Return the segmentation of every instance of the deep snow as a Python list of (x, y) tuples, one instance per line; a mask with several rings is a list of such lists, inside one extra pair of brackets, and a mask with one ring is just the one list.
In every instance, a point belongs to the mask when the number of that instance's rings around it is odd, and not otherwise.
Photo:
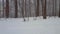
[(42, 17), (37, 17), (37, 19), (35, 20), (36, 17), (32, 18), (34, 17), (30, 17), (28, 21), (27, 17), (25, 23), (22, 18), (11, 18), (5, 19), (7, 18), (1, 18), (0, 21), (0, 34), (60, 34), (60, 18), (56, 17), (47, 17), (47, 19), (42, 19)]

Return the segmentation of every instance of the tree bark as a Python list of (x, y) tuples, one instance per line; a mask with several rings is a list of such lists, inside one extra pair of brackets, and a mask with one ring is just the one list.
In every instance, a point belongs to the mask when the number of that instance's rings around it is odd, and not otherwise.
[(29, 0), (29, 6), (30, 16), (31, 18), (31, 0)]
[(60, 0), (59, 1), (59, 18), (60, 16)]
[(9, 0), (6, 0), (6, 18), (10, 17), (9, 16)]
[(57, 1), (56, 3), (57, 0), (55, 0), (55, 15), (56, 17), (56, 12), (57, 12), (56, 8), (57, 4), (56, 6)]
[(54, 1), (54, 0), (53, 1), (53, 9), (52, 16), (54, 16), (55, 15), (54, 10), (54, 4), (55, 6)]
[(46, 19), (46, 0), (43, 0), (42, 3), (42, 9), (43, 19)]
[(37, 0), (37, 8), (36, 13), (36, 17), (39, 16), (39, 0)]
[(4, 0), (2, 1), (3, 3), (3, 18), (4, 16)]
[(54, 5), (53, 3), (54, 13), (53, 12), (54, 16), (53, 14), (54, 18), (56, 15), (56, 0), (53, 1)]
[(24, 0), (22, 0), (22, 16), (25, 22), (25, 4)]
[(15, 1), (15, 18), (19, 17), (18, 16), (18, 11), (17, 0), (13, 0)]

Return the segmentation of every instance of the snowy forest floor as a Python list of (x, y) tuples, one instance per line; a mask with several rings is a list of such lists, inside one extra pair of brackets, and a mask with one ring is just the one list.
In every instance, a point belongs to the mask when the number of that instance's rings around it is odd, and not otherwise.
[(0, 34), (60, 34), (60, 18), (58, 17), (47, 17), (47, 19), (43, 19), (42, 17), (36, 17), (38, 18), (34, 17), (30, 17), (28, 21), (28, 18), (24, 18), (27, 20), (25, 21), (23, 21), (23, 18), (0, 18)]

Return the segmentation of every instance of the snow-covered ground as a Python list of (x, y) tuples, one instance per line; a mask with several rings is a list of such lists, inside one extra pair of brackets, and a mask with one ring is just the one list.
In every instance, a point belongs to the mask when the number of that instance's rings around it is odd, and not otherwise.
[(22, 18), (11, 18), (5, 19), (7, 18), (1, 18), (0, 21), (0, 34), (60, 34), (60, 18), (56, 17), (49, 17), (46, 19), (42, 19), (42, 17), (37, 17), (36, 21), (35, 18), (31, 17), (30, 18), (28, 21), (27, 17), (25, 23)]

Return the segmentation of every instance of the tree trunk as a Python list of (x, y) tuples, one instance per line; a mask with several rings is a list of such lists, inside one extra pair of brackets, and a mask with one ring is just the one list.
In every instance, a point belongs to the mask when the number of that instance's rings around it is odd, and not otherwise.
[(46, 19), (46, 0), (43, 0), (42, 3), (42, 13), (43, 11), (42, 15), (43, 13), (43, 19)]
[(30, 16), (31, 18), (31, 0), (29, 0), (29, 6)]
[(59, 1), (59, 18), (60, 16), (60, 0)]
[(37, 8), (36, 13), (36, 17), (39, 16), (39, 0), (37, 0)]
[(57, 12), (56, 8), (57, 4), (56, 6), (57, 1), (56, 3), (57, 0), (55, 0), (55, 15), (56, 17), (56, 12)]
[(3, 18), (4, 16), (4, 0), (2, 1), (3, 3)]
[(25, 4), (24, 0), (22, 0), (22, 16), (25, 22)]
[(54, 0), (53, 1), (53, 9), (52, 16), (54, 16)]
[(17, 0), (13, 0), (15, 1), (15, 18), (19, 17), (18, 16), (18, 11)]
[(6, 18), (10, 17), (9, 16), (9, 0), (6, 0)]
[(54, 9), (54, 15), (53, 15), (55, 18), (56, 14), (56, 0), (54, 0), (54, 5), (53, 3), (54, 7), (53, 5)]

